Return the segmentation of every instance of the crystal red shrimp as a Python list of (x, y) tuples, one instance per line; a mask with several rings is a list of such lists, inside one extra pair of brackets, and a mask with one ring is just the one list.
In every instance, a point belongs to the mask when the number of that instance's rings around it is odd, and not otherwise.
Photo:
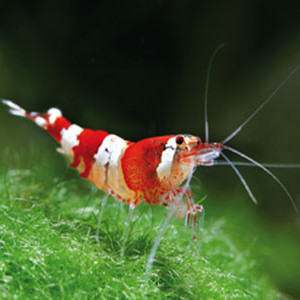
[[(246, 124), (268, 103), (278, 91), (300, 67), (300, 65), (295, 68), (246, 120), (220, 143), (209, 143), (207, 109), (207, 96), (208, 80), (206, 85), (205, 98), (205, 141), (203, 142), (200, 137), (186, 134), (161, 136), (148, 138), (135, 142), (125, 140), (118, 136), (102, 130), (85, 129), (67, 120), (58, 108), (51, 108), (44, 114), (33, 112), (29, 113), (19, 106), (11, 101), (2, 99), (3, 103), (8, 106), (11, 114), (27, 118), (48, 132), (60, 145), (59, 152), (67, 156), (71, 161), (71, 167), (76, 168), (82, 177), (87, 179), (94, 183), (96, 187), (133, 208), (143, 200), (152, 205), (174, 205), (179, 215), (186, 214), (188, 224), (191, 214), (196, 215), (197, 212), (203, 212), (202, 206), (193, 204), (189, 184), (194, 168), (198, 166), (210, 166), (215, 164), (215, 160), (221, 155), (224, 159), (226, 164), (231, 166), (241, 181), (252, 200), (256, 203), (256, 199), (235, 164), (228, 159), (223, 150), (229, 151), (247, 160), (252, 164), (262, 169), (278, 183), (287, 195), (297, 212), (297, 207), (287, 189), (275, 175), (262, 164), (226, 144), (241, 131)], [(209, 75), (212, 60), (222, 45), (213, 54), (208, 71)], [(195, 215), (193, 223), (195, 225), (196, 219)], [(189, 183), (182, 186), (185, 181)]]
[[(118, 136), (101, 130), (94, 130), (83, 128), (68, 121), (57, 108), (51, 108), (44, 114), (33, 112), (29, 113), (13, 102), (8, 100), (1, 101), (10, 108), (10, 113), (27, 118), (48, 132), (61, 146), (57, 150), (68, 157), (71, 161), (71, 167), (77, 169), (82, 177), (91, 181), (99, 189), (110, 194), (116, 199), (134, 207), (144, 200), (151, 205), (168, 205), (174, 202), (177, 196), (183, 192), (181, 185), (187, 178), (192, 171), (194, 166), (205, 164), (212, 164), (214, 159), (218, 157), (221, 150), (221, 144), (213, 144), (203, 143), (199, 137), (190, 135), (171, 135), (147, 138), (137, 142), (132, 142), (125, 140)], [(178, 213), (194, 214), (201, 209), (194, 205), (189, 187), (184, 192), (182, 199), (185, 199), (185, 203), (178, 203)]]

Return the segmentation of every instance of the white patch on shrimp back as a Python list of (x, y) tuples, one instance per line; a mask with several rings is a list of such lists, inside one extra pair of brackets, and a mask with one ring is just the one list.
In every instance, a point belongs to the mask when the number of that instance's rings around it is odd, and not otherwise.
[(65, 154), (69, 155), (72, 154), (72, 149), (73, 147), (78, 145), (79, 144), (78, 137), (81, 133), (83, 130), (81, 127), (75, 124), (72, 124), (71, 126), (66, 129), (62, 129), (60, 133), (61, 133), (62, 140), (61, 138), (61, 143), (62, 149), (61, 147), (58, 151)]
[(97, 153), (94, 155), (95, 161), (92, 168), (91, 175), (90, 179), (95, 183), (95, 185), (101, 189), (105, 189), (109, 188), (115, 192), (115, 194), (125, 199), (132, 197), (132, 191), (129, 191), (124, 181), (121, 163), (121, 158), (125, 151), (128, 146), (125, 140), (115, 135), (111, 134), (104, 138), (102, 143), (99, 147)]
[(165, 149), (162, 153), (161, 157), (161, 161), (156, 170), (159, 179), (162, 180), (170, 176), (173, 163), (174, 156), (177, 148), (176, 137), (171, 137), (168, 141), (165, 147)]
[(125, 140), (115, 135), (111, 134), (106, 137), (103, 141), (94, 157), (96, 161), (96, 164), (103, 167), (108, 163), (111, 165), (117, 165), (122, 151), (127, 144)]
[(52, 126), (54, 124), (57, 118), (62, 116), (62, 114), (61, 110), (60, 110), (57, 108), (50, 108), (47, 112), (49, 115), (49, 122)]
[[(39, 127), (45, 128), (47, 124), (47, 121), (42, 117), (39, 116), (35, 118), (34, 121)], [(32, 116), (32, 113), (31, 114)]]

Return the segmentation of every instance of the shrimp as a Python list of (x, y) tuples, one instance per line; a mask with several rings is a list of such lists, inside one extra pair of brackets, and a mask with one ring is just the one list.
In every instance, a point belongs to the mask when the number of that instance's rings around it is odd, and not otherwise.
[[(129, 205), (129, 211), (125, 226), (121, 251), (121, 257), (123, 257), (128, 232), (128, 228), (134, 208), (144, 200), (151, 205), (160, 205), (171, 206), (171, 217), (176, 210), (178, 217), (186, 216), (186, 224), (189, 225), (192, 218), (194, 240), (197, 239), (196, 234), (197, 213), (204, 214), (203, 207), (193, 203), (189, 183), (195, 167), (201, 165), (210, 165), (221, 154), (222, 145), (215, 143), (203, 143), (199, 137), (185, 134), (163, 136), (147, 138), (137, 142), (128, 141), (114, 134), (101, 130), (94, 130), (83, 128), (67, 120), (58, 108), (51, 108), (45, 113), (28, 112), (12, 101), (2, 99), (2, 103), (9, 107), (9, 112), (14, 115), (27, 118), (48, 132), (61, 146), (56, 150), (66, 156), (71, 162), (71, 167), (77, 169), (82, 177), (89, 180), (99, 189), (106, 193), (100, 210), (96, 234), (96, 239), (99, 244), (99, 232), (104, 206), (109, 195), (120, 201)], [(185, 186), (181, 184), (187, 180)]]
[[(45, 113), (28, 112), (10, 100), (2, 100), (3, 104), (7, 105), (11, 114), (27, 118), (48, 132), (61, 146), (56, 150), (66, 156), (71, 162), (71, 167), (77, 169), (81, 177), (88, 179), (99, 189), (111, 195), (116, 199), (127, 204), (133, 209), (143, 200), (152, 205), (168, 205), (174, 202), (178, 195), (182, 193), (188, 213), (198, 209), (191, 200), (191, 193), (189, 187), (183, 191), (182, 184), (193, 170), (193, 166), (212, 164), (220, 154), (222, 146), (216, 143), (211, 144), (203, 143), (199, 137), (185, 134), (160, 136), (148, 138), (135, 142), (128, 141), (114, 134), (101, 130), (94, 130), (83, 128), (67, 120), (58, 108), (51, 108)], [(178, 203), (178, 213), (182, 208), (183, 203)]]

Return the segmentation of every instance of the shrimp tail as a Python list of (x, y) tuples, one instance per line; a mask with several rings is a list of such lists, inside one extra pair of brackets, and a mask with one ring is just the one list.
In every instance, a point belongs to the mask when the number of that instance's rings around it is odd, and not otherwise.
[(9, 107), (9, 113), (13, 115), (22, 117), (26, 117), (27, 113), (25, 110), (18, 105), (9, 100), (3, 99), (1, 99), (1, 102), (5, 105)]
[(9, 113), (16, 116), (24, 117), (30, 120), (40, 127), (44, 129), (49, 132), (49, 134), (53, 136), (59, 143), (62, 137), (61, 134), (62, 130), (67, 128), (72, 124), (62, 116), (62, 112), (57, 108), (50, 108), (46, 113), (42, 113), (32, 112), (29, 113), (24, 109), (10, 100), (2, 99), (1, 98), (1, 102), (5, 105), (9, 107)]

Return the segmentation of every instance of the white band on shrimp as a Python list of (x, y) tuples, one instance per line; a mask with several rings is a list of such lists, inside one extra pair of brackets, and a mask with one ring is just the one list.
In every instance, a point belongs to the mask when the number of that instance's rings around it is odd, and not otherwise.
[(67, 155), (72, 154), (72, 148), (77, 145), (79, 144), (78, 137), (81, 133), (83, 130), (81, 127), (75, 124), (73, 124), (67, 129), (62, 129), (61, 132), (62, 139), (61, 140), (61, 146), (63, 147), (58, 150), (62, 153), (67, 154)]
[(60, 110), (57, 108), (50, 108), (47, 112), (49, 115), (49, 122), (52, 126), (54, 124), (57, 118), (62, 116), (62, 114), (61, 110)]
[(161, 161), (156, 170), (159, 179), (162, 180), (170, 176), (173, 163), (174, 156), (177, 148), (176, 137), (171, 137), (166, 144), (165, 149), (162, 153), (161, 157)]
[(117, 165), (122, 152), (125, 146), (127, 145), (125, 140), (113, 134), (109, 134), (111, 135), (106, 136), (94, 157), (98, 165), (103, 167), (108, 163), (110, 163), (110, 165)]
[[(38, 116), (36, 117), (35, 117), (34, 121), (38, 126), (44, 128), (44, 130), (47, 126), (47, 122), (45, 118)], [(33, 115), (31, 112), (30, 115)]]

